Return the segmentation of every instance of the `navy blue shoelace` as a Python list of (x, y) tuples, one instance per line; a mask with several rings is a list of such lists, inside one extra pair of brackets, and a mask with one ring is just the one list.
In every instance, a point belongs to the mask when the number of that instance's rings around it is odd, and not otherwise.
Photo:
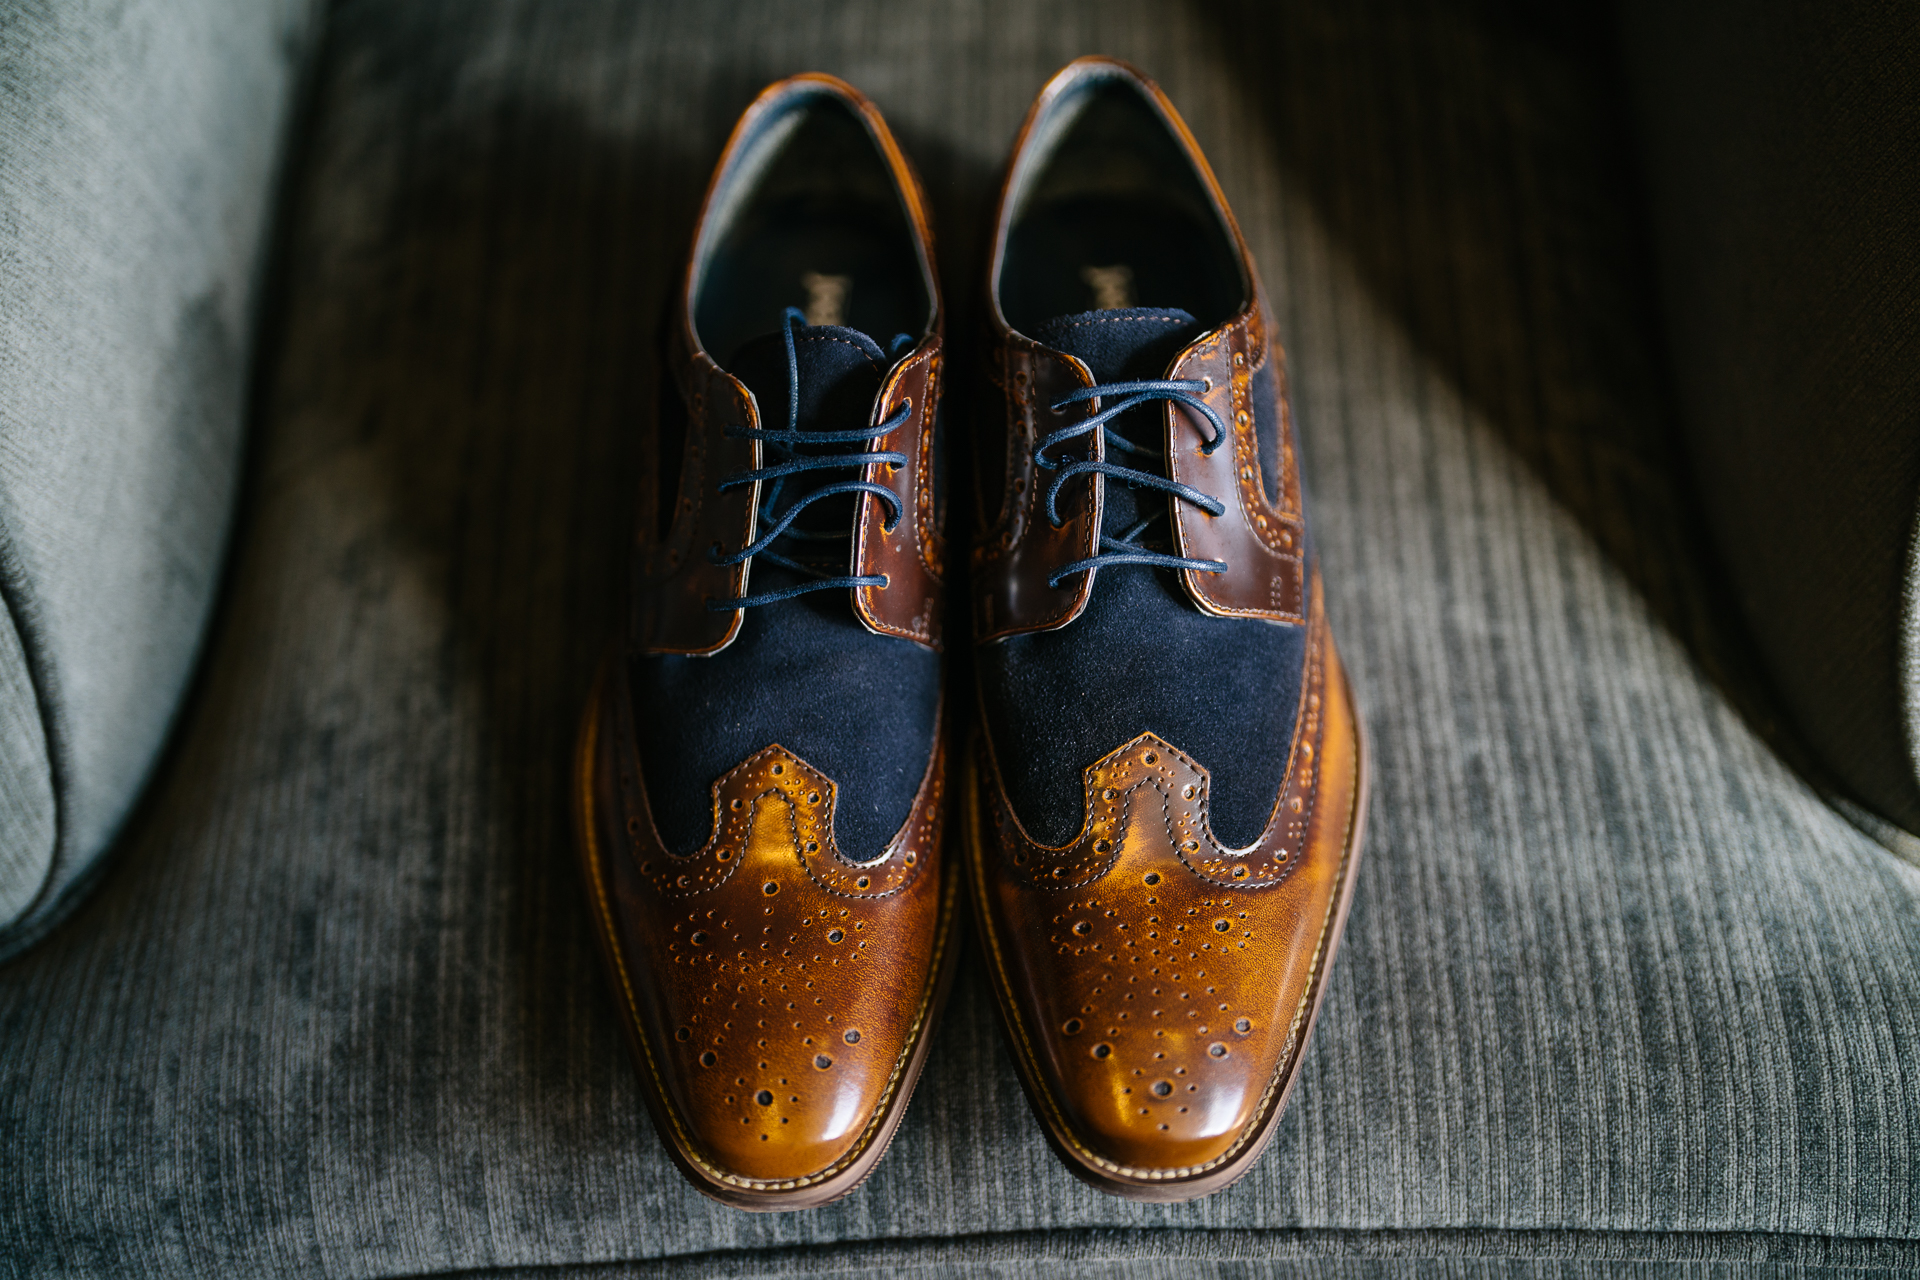
[[(799, 367), (794, 332), (807, 324), (803, 311), (789, 306), (783, 314), (782, 327), (788, 366), (788, 416), (786, 430), (750, 429), (733, 423), (725, 427), (726, 437), (759, 441), (780, 459), (777, 463), (728, 476), (718, 486), (720, 493), (759, 481), (766, 482), (759, 501), (759, 525), (766, 531), (735, 554), (725, 556), (717, 542), (708, 554), (715, 565), (732, 566), (756, 556), (815, 580), (740, 598), (707, 601), (708, 609), (718, 611), (752, 608), (820, 590), (887, 586), (887, 575), (829, 575), (818, 568), (770, 550), (776, 540), (844, 542), (852, 537), (852, 529), (824, 532), (793, 528), (795, 521), (814, 503), (840, 494), (869, 493), (887, 504), (889, 515), (883, 529), (890, 534), (904, 512), (900, 498), (885, 485), (865, 480), (836, 481), (809, 490), (776, 515), (779, 497), (788, 477), (831, 468), (860, 467), (874, 462), (904, 466), (908, 458), (900, 452), (878, 451), (800, 455), (798, 448), (858, 443), (880, 439), (905, 421), (912, 407), (905, 402), (886, 420), (870, 427), (839, 431), (803, 431), (799, 429)], [(890, 355), (896, 356), (913, 342), (907, 334), (895, 336)]]
[[(1056, 414), (1073, 404), (1098, 399), (1108, 403), (1087, 418), (1048, 434), (1033, 450), (1037, 465), (1058, 472), (1046, 494), (1046, 511), (1053, 528), (1062, 527), (1056, 501), (1065, 484), (1078, 477), (1100, 475), (1136, 488), (1164, 492), (1216, 516), (1224, 514), (1224, 505), (1212, 496), (1156, 472), (1104, 461), (1084, 460), (1064, 465), (1046, 455), (1049, 448), (1100, 430), (1109, 449), (1164, 465), (1164, 454), (1128, 441), (1109, 425), (1118, 416), (1146, 404), (1161, 401), (1178, 402), (1201, 412), (1213, 427), (1213, 435), (1201, 445), (1201, 453), (1211, 455), (1227, 437), (1224, 421), (1197, 396), (1208, 388), (1206, 382), (1190, 380), (1145, 380), (1107, 383), (1075, 391), (1050, 406)], [(1195, 559), (1158, 552), (1141, 545), (1138, 538), (1151, 526), (1169, 515), (1163, 510), (1136, 523), (1117, 538), (1101, 533), (1099, 553), (1068, 564), (1049, 577), (1048, 586), (1057, 588), (1063, 580), (1082, 572), (1093, 574), (1103, 567), (1132, 564), (1215, 573), (1226, 570), (1225, 561)]]

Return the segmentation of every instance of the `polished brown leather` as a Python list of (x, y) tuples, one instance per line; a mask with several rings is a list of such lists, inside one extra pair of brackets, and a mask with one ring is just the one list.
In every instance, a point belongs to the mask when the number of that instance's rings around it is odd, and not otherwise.
[(733, 641), (741, 625), (742, 611), (716, 611), (706, 607), (707, 599), (733, 599), (745, 595), (749, 565), (717, 566), (706, 552), (714, 546), (738, 548), (756, 537), (759, 483), (719, 493), (720, 478), (762, 465), (759, 441), (729, 438), (724, 432), (729, 422), (756, 429), (761, 425), (754, 398), (740, 382), (693, 345), (683, 329), (671, 344), (669, 359), (678, 393), (685, 398), (688, 426), (671, 525), (666, 538), (655, 538), (656, 522), (643, 520), (635, 558), (632, 629), (634, 646), (642, 652), (689, 654), (714, 653)]
[(886, 421), (903, 403), (910, 412), (901, 426), (875, 442), (872, 448), (906, 454), (905, 464), (867, 464), (861, 478), (891, 486), (903, 498), (904, 512), (888, 531), (889, 512), (883, 502), (869, 494), (861, 494), (854, 557), (854, 575), (885, 575), (887, 586), (854, 588), (855, 611), (870, 630), (910, 639), (937, 649), (941, 647), (941, 587), (943, 546), (936, 518), (933, 445), (934, 410), (940, 393), (941, 342), (936, 332), (891, 372), (876, 401), (874, 422)]
[[(1005, 501), (999, 519), (979, 537), (974, 555), (975, 637), (981, 641), (1064, 625), (1083, 611), (1091, 589), (1090, 575), (1080, 574), (1052, 588), (1048, 579), (1062, 567), (1095, 553), (1103, 514), (1102, 486), (1083, 483), (1062, 494), (1056, 508), (1062, 524), (1055, 528), (1047, 514), (1045, 496), (1051, 477), (1034, 463), (1034, 446), (1049, 432), (1092, 415), (1098, 402), (1082, 402), (1056, 412), (1050, 407), (1067, 394), (1094, 385), (1092, 375), (1081, 361), (1005, 330), (995, 358), (995, 384), (1001, 392), (1009, 434)], [(1091, 459), (1104, 459), (1105, 442), (1101, 432), (1082, 437)]]
[(1213, 430), (1196, 411), (1174, 402), (1167, 405), (1166, 453), (1171, 478), (1223, 500), (1227, 512), (1218, 518), (1187, 502), (1173, 502), (1176, 549), (1181, 556), (1226, 562), (1226, 572), (1181, 571), (1182, 580), (1195, 604), (1208, 613), (1298, 623), (1305, 620), (1304, 532), (1292, 436), (1282, 377), (1275, 376), (1276, 402), (1265, 407), (1282, 425), (1278, 506), (1268, 501), (1262, 475), (1262, 463), (1253, 424), (1252, 374), (1270, 359), (1278, 367), (1283, 358), (1278, 346), (1267, 341), (1262, 302), (1223, 329), (1192, 344), (1175, 362), (1170, 378), (1206, 382), (1211, 388), (1199, 397), (1228, 425), (1233, 441), (1209, 454), (1201, 447)]
[[(1183, 571), (1182, 580), (1196, 606), (1211, 614), (1299, 623), (1304, 617), (1304, 548), (1299, 483), (1282, 375), (1274, 379), (1276, 403), (1266, 406), (1285, 423), (1275, 503), (1268, 502), (1254, 424), (1252, 375), (1271, 359), (1279, 376), (1284, 357), (1270, 338), (1271, 326), (1254, 262), (1211, 169), (1177, 112), (1156, 85), (1131, 69), (1104, 59), (1082, 59), (1045, 87), (1022, 125), (1001, 191), (988, 279), (998, 279), (1020, 191), (1022, 156), (1054, 102), (1085, 73), (1132, 79), (1185, 151), (1239, 257), (1247, 297), (1243, 309), (1224, 326), (1195, 340), (1172, 364), (1166, 377), (1210, 382), (1202, 397), (1234, 434), (1230, 447), (1201, 452), (1213, 430), (1196, 411), (1175, 403), (1164, 404), (1171, 476), (1227, 503), (1225, 513), (1215, 517), (1186, 502), (1171, 501), (1179, 555), (1226, 561), (1225, 572)], [(1083, 364), (1012, 329), (990, 285), (987, 311), (993, 384), (1009, 427), (1005, 479), (988, 523), (975, 547), (973, 580), (975, 637), (982, 641), (1064, 626), (1080, 615), (1090, 597), (1092, 575), (1078, 574), (1051, 587), (1048, 580), (1066, 565), (1093, 554), (1099, 530), (1100, 484), (1082, 482), (1061, 497), (1062, 529), (1053, 529), (1044, 514), (1045, 477), (1036, 478), (1032, 455), (1035, 441), (1077, 417), (1092, 416), (1100, 402), (1083, 402), (1055, 415), (1049, 407), (1066, 393), (1093, 384)], [(1077, 443), (1084, 457), (1104, 458), (1104, 441), (1097, 432)]]
[[(1318, 575), (1306, 553), (1299, 475), (1282, 361), (1253, 264), (1206, 162), (1166, 98), (1137, 72), (1103, 59), (1074, 63), (1041, 93), (1010, 163), (991, 268), (998, 279), (1028, 143), (1059, 96), (1089, 76), (1132, 81), (1184, 148), (1238, 251), (1246, 304), (1223, 325), (1195, 339), (1169, 365), (1166, 378), (1191, 381), (1230, 435), (1209, 453), (1214, 427), (1201, 412), (1174, 401), (1163, 404), (1168, 476), (1221, 501), (1222, 515), (1170, 499), (1178, 555), (1225, 562), (1225, 572), (1177, 571), (1192, 604), (1208, 614), (1307, 628), (1301, 692), (1285, 773), (1263, 832), (1244, 849), (1223, 846), (1209, 823), (1209, 772), (1147, 724), (1132, 741), (1084, 743), (1085, 819), (1077, 839), (1055, 848), (1031, 839), (1012, 809), (984, 723), (969, 754), (966, 799), (969, 871), (991, 975), (1019, 1070), (1035, 1110), (1069, 1169), (1102, 1190), (1137, 1199), (1179, 1201), (1221, 1189), (1253, 1167), (1293, 1085), (1350, 899), (1365, 810), (1366, 760), (1356, 708), (1326, 619)], [(1049, 405), (1092, 380), (1083, 364), (1013, 332), (994, 297), (991, 314), (994, 385), (1002, 393), (1009, 439), (1000, 513), (974, 551), (975, 637), (983, 643), (1072, 623), (1087, 605), (1093, 574), (1078, 574), (1049, 589), (1047, 578), (1096, 550), (1103, 486), (1091, 478), (1063, 492), (1059, 530), (1043, 514), (1047, 472), (1035, 469), (1034, 443), (1098, 402), (1053, 413)], [(1278, 423), (1277, 476), (1265, 476), (1255, 422)], [(1103, 457), (1101, 432), (1079, 441), (1080, 457)], [(1249, 754), (1278, 753), (1281, 744), (1248, 743)]]
[(576, 780), (580, 845), (595, 921), (657, 1126), (679, 1165), (711, 1194), (748, 1208), (807, 1207), (850, 1191), (879, 1158), (905, 1105), (951, 965), (955, 892), (940, 855), (945, 750), (936, 745), (908, 820), (879, 860), (849, 862), (834, 841), (835, 782), (776, 744), (760, 751), (713, 784), (714, 833), (703, 848), (685, 857), (668, 854), (655, 829), (638, 763), (623, 663), (610, 660), (598, 683), (581, 736)]
[(1364, 811), (1362, 751), (1352, 698), (1321, 609), (1316, 581), (1298, 726), (1282, 789), (1262, 836), (1242, 850), (1222, 846), (1208, 825), (1208, 772), (1150, 730), (1100, 757), (1085, 771), (1086, 821), (1078, 839), (1055, 849), (1031, 840), (1011, 810), (985, 735), (977, 741), (969, 775), (970, 868), (990, 966), (1016, 1056), (1037, 1110), (1072, 1167), (1104, 1189), (1145, 1199), (1182, 1199), (1216, 1190), (1251, 1168), (1294, 1080), (1350, 894), (1352, 863)]
[[(718, 566), (711, 551), (734, 552), (757, 536), (758, 482), (719, 493), (722, 478), (764, 465), (761, 442), (728, 437), (727, 429), (769, 427), (748, 389), (702, 350), (692, 319), (696, 268), (690, 263), (668, 345), (667, 368), (688, 420), (674, 509), (662, 514), (643, 498), (627, 646), (609, 655), (589, 701), (575, 761), (574, 819), (595, 929), (656, 1127), (676, 1164), (707, 1195), (755, 1210), (813, 1208), (853, 1191), (878, 1162), (899, 1123), (926, 1056), (932, 1024), (953, 971), (959, 869), (940, 853), (947, 759), (936, 720), (928, 763), (906, 821), (877, 860), (856, 864), (838, 847), (834, 820), (841, 784), (773, 741), (712, 783), (713, 824), (707, 844), (684, 857), (668, 852), (656, 829), (639, 761), (646, 724), (636, 724), (629, 663), (661, 654), (719, 654), (740, 631), (742, 611), (709, 609), (708, 601), (750, 595), (751, 564)], [(809, 74), (772, 85), (745, 113), (707, 191), (708, 213), (742, 139), (796, 94), (834, 94), (860, 114), (889, 165), (915, 233), (933, 304), (927, 333), (883, 379), (867, 422), (876, 427), (906, 405), (903, 421), (869, 447), (905, 461), (863, 465), (860, 477), (892, 488), (902, 503), (897, 521), (883, 500), (861, 493), (848, 553), (854, 575), (885, 575), (887, 585), (851, 589), (854, 611), (867, 629), (939, 649), (942, 556), (931, 445), (942, 376), (940, 312), (920, 187), (872, 105), (838, 80)], [(848, 707), (848, 715), (887, 714), (889, 708)], [(709, 229), (704, 211), (693, 260)]]
[[(670, 375), (686, 407), (688, 427), (674, 506), (664, 538), (655, 519), (637, 524), (631, 633), (638, 652), (709, 655), (730, 645), (741, 627), (742, 611), (709, 609), (708, 600), (738, 599), (748, 594), (752, 563), (719, 567), (708, 554), (716, 547), (731, 555), (758, 536), (759, 483), (718, 493), (720, 478), (763, 466), (760, 442), (727, 438), (727, 425), (756, 429), (766, 426), (750, 392), (704, 350), (694, 324), (697, 254), (691, 256), (680, 288), (665, 357)], [(884, 532), (887, 506), (868, 494), (861, 495), (853, 574), (886, 574), (888, 585), (853, 589), (855, 612), (869, 629), (939, 648), (942, 557), (934, 499), (932, 434), (941, 357), (943, 312), (930, 275), (934, 312), (927, 332), (877, 395), (872, 423), (884, 421), (904, 398), (912, 408), (906, 421), (871, 447), (907, 453), (911, 462), (897, 474), (881, 464), (865, 466), (861, 478), (889, 485), (904, 510), (891, 535)], [(796, 93), (823, 92), (839, 97), (863, 118), (898, 187), (904, 211), (930, 265), (931, 228), (920, 182), (872, 103), (845, 83), (829, 75), (805, 74), (777, 83), (757, 98), (737, 123), (707, 190), (699, 223), (705, 226), (736, 153), (766, 117)]]

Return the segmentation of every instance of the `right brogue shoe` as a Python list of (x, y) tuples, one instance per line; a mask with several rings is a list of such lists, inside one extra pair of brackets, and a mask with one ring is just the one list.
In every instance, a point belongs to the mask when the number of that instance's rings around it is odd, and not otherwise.
[(980, 429), (1006, 434), (979, 480), (986, 510), (972, 565), (979, 711), (965, 794), (969, 870), (989, 968), (1017, 1067), (1050, 1140), (1071, 1171), (1101, 1190), (1140, 1200), (1182, 1201), (1223, 1188), (1254, 1167), (1295, 1083), (1351, 898), (1365, 812), (1366, 760), (1357, 710), (1333, 639), (1305, 512), (1281, 351), (1251, 258), (1206, 162), (1165, 96), (1135, 70), (1103, 58), (1074, 62), (1043, 89), (1016, 144), (1001, 199), (990, 265), (991, 393)]

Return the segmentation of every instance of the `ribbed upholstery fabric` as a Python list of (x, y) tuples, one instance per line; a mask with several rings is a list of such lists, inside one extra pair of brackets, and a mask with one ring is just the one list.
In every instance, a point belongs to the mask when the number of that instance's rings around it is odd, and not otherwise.
[(53, 778), (41, 708), (21, 637), (9, 614), (0, 614), (0, 919), (16, 920), (24, 915), (44, 887), (54, 848), (56, 827)]
[(1843, 790), (1920, 838), (1920, 217), (1920, 21), (1896, 0), (1714, 0), (1682, 5), (1634, 0), (1621, 5), (1632, 100), (1638, 110), (1677, 387), (1705, 507), (1731, 582), (1788, 714)]
[[(1393, 1248), (1378, 1256), (1338, 1256), (1314, 1252), (1313, 1236), (1220, 1231), (1186, 1236), (1170, 1256), (1141, 1257), (1139, 1237), (1124, 1233), (1057, 1232), (1046, 1238), (932, 1241), (909, 1244), (720, 1253), (659, 1263), (493, 1272), (503, 1280), (652, 1280), (772, 1280), (815, 1275), (900, 1275), (948, 1280), (1016, 1280), (1036, 1274), (1073, 1276), (1077, 1280), (1788, 1280), (1862, 1280), (1903, 1275), (1895, 1266), (1834, 1266), (1798, 1261), (1680, 1261), (1664, 1249), (1675, 1237), (1642, 1238), (1627, 1246), (1643, 1251), (1635, 1257), (1592, 1258), (1419, 1256)], [(1351, 1251), (1355, 1240), (1344, 1237), (1339, 1246)], [(1549, 1242), (1530, 1238), (1524, 1243), (1537, 1248)]]
[[(11, 1277), (930, 1274), (1552, 1276), (1773, 1275), (1799, 1269), (1920, 1267), (1920, 873), (1843, 821), (1767, 744), (1770, 707), (1707, 574), (1678, 468), (1620, 104), (1598, 25), (1422, 0), (1171, 6), (1149, 0), (637, 6), (613, 0), (343, 2), (332, 13), (287, 237), (287, 282), (232, 585), (180, 740), (101, 892), (41, 946), (0, 971), (0, 1273)], [(870, 1183), (840, 1205), (797, 1215), (745, 1215), (703, 1200), (676, 1176), (649, 1128), (591, 944), (566, 824), (568, 751), (593, 664), (615, 627), (652, 338), (708, 167), (735, 115), (768, 78), (805, 67), (839, 72), (878, 98), (930, 185), (955, 305), (976, 302), (980, 216), (1029, 97), (1063, 61), (1094, 49), (1133, 58), (1163, 81), (1211, 155), (1267, 276), (1290, 366), (1330, 610), (1364, 705), (1376, 764), (1370, 842), (1342, 955), (1290, 1110), (1259, 1168), (1234, 1189), (1187, 1206), (1132, 1205), (1083, 1188), (1052, 1159), (1018, 1089), (976, 963), (967, 960), (903, 1131)]]
[(55, 4), (2, 0), (0, 21), (0, 960), (29, 944), (74, 901), (140, 792), (184, 693), (224, 564), (241, 445), (242, 402), (257, 317), (253, 302), (286, 113), (313, 6), (305, 0), (77, 0)]

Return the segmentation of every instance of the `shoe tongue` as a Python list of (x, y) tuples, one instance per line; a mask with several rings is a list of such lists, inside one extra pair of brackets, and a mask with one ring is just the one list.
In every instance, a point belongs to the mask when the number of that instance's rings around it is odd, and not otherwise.
[[(851, 328), (824, 325), (799, 327), (794, 332), (798, 390), (798, 429), (802, 431), (833, 431), (854, 429), (867, 423), (888, 362), (884, 352), (870, 337)], [(789, 365), (783, 335), (777, 330), (744, 343), (735, 354), (730, 369), (755, 396), (763, 430), (787, 430), (789, 414)]]
[[(1164, 378), (1177, 354), (1203, 330), (1193, 315), (1178, 308), (1128, 308), (1099, 310), (1058, 317), (1039, 326), (1033, 336), (1045, 344), (1084, 361), (1098, 383)], [(1166, 507), (1166, 498), (1119, 483), (1107, 484), (1103, 534), (1120, 538), (1141, 519)], [(1157, 453), (1162, 446), (1162, 404), (1156, 401), (1122, 414), (1108, 425), (1120, 436)], [(1154, 531), (1142, 543), (1153, 550), (1168, 551), (1163, 533)], [(1119, 454), (1109, 445), (1108, 460), (1134, 466), (1143, 464), (1133, 456)]]
[[(848, 327), (796, 326), (791, 371), (785, 339), (777, 330), (741, 345), (729, 368), (751, 391), (758, 406), (761, 430), (783, 432), (789, 429), (790, 387), (798, 386), (798, 431), (843, 432), (867, 426), (888, 364), (884, 351), (868, 336)], [(781, 564), (776, 557), (792, 559), (826, 577), (845, 572), (854, 511), (853, 494), (843, 493), (813, 501), (753, 569), (755, 588), (781, 588), (806, 582), (805, 575)], [(763, 521), (795, 508), (818, 488), (857, 477), (851, 466), (800, 471), (762, 484)], [(763, 466), (774, 466), (797, 458), (859, 453), (871, 449), (871, 442), (826, 442), (810, 446), (794, 446), (767, 441), (762, 450)], [(846, 610), (848, 597), (843, 592), (804, 596), (804, 609)], [(837, 595), (837, 606), (825, 598)]]
[(1192, 314), (1178, 308), (1146, 308), (1098, 310), (1062, 316), (1041, 324), (1032, 335), (1041, 342), (1085, 362), (1098, 382), (1163, 378), (1176, 355), (1201, 332), (1202, 327)]

